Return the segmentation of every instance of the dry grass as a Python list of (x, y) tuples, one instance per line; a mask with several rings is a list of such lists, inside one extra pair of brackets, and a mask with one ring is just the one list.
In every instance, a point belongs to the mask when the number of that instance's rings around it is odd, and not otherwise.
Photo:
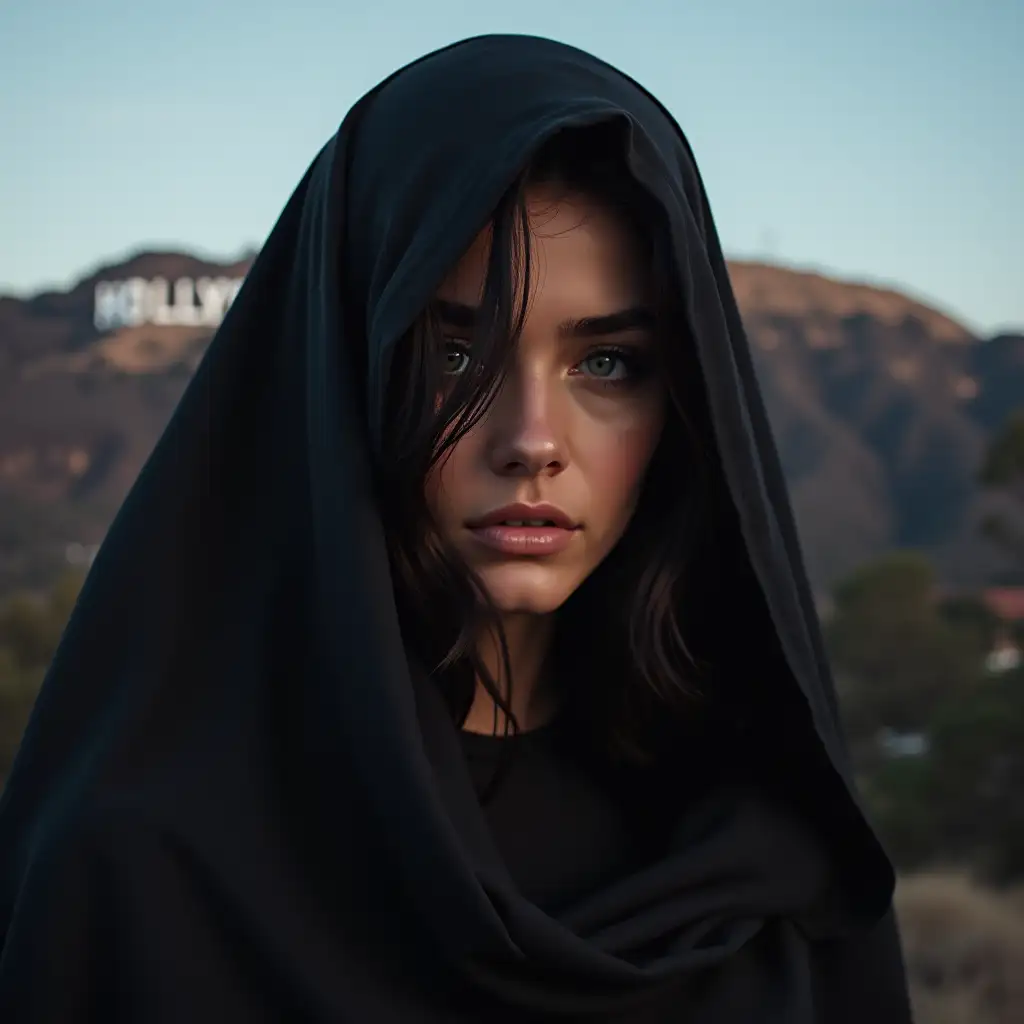
[(915, 1008), (917, 1024), (1022, 1024), (1024, 1020), (1024, 892), (999, 893), (981, 888), (962, 874), (937, 872), (902, 879), (896, 897)]

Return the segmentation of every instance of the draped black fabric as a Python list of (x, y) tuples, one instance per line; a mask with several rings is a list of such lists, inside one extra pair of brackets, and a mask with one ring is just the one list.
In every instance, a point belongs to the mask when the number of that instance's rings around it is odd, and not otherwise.
[[(672, 117), (635, 82), (584, 52), (538, 38), (494, 35), (462, 42), (405, 67), (358, 102), (298, 186), (102, 547), (46, 680), (0, 806), (0, 1019), (11, 1024), (142, 1021), (432, 1022), (436, 1021), (897, 1022), (909, 1020), (899, 946), (890, 910), (893, 875), (857, 804), (785, 487), (708, 204), (689, 146)], [(737, 568), (729, 581), (747, 661), (768, 710), (732, 737), (705, 736), (705, 756), (723, 763), (777, 764), (760, 789), (722, 780), (678, 807), (670, 853), (551, 918), (518, 894), (491, 841), (450, 716), (434, 685), (406, 662), (372, 482), (392, 351), (534, 150), (562, 127), (617, 123), (631, 170), (663, 208), (690, 337), (699, 358)]]

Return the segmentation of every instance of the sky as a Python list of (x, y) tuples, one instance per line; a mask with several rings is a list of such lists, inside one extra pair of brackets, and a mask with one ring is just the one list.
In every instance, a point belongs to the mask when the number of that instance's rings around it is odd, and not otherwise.
[(24, 295), (70, 282), (142, 248), (178, 248), (227, 259), (263, 241), (307, 166), (356, 100), (388, 73), (431, 50), (470, 35), (511, 32), (549, 36), (589, 50), (640, 80), (672, 110), (695, 149), (726, 252), (897, 287), (951, 314), (983, 336), (1024, 324), (1024, 0), (518, 0), (511, 4), (488, 0), (0, 0), (0, 293)]

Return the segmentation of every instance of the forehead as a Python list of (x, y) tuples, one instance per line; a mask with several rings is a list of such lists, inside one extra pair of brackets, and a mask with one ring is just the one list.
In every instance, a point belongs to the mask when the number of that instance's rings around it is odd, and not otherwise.
[[(524, 198), (528, 222), (530, 261), (530, 310), (549, 304), (582, 304), (602, 308), (594, 312), (611, 311), (644, 299), (646, 273), (639, 255), (638, 241), (623, 217), (601, 201), (552, 186), (538, 186), (528, 189)], [(438, 292), (439, 296), (475, 305), (482, 297), (491, 253), (493, 230), (489, 224), (475, 239), (446, 276)], [(513, 243), (511, 267), (522, 267), (522, 238)]]

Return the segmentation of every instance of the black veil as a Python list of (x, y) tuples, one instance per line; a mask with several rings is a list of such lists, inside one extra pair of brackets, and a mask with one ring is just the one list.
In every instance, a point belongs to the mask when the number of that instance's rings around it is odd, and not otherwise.
[[(890, 904), (893, 873), (857, 804), (839, 726), (835, 699), (776, 452), (703, 186), (688, 144), (672, 117), (635, 82), (584, 52), (539, 38), (491, 35), (458, 43), (402, 69), (357, 103), (295, 191), (102, 547), (46, 680), (0, 806), (0, 1018), (9, 1022), (270, 1020), (297, 1021), (643, 1020), (653, 994), (677, 991), (680, 1022), (909, 1020)], [(372, 482), (392, 351), (532, 152), (556, 130), (608, 121), (619, 123), (631, 170), (662, 206), (700, 367), (737, 557), (730, 587), (766, 704), (782, 710), (720, 753), (752, 762), (783, 749), (781, 778), (795, 795), (786, 810), (733, 790), (711, 793), (680, 820), (673, 856), (552, 919), (517, 895), (488, 835), (462, 762), (453, 723), (431, 686), (407, 665)]]

